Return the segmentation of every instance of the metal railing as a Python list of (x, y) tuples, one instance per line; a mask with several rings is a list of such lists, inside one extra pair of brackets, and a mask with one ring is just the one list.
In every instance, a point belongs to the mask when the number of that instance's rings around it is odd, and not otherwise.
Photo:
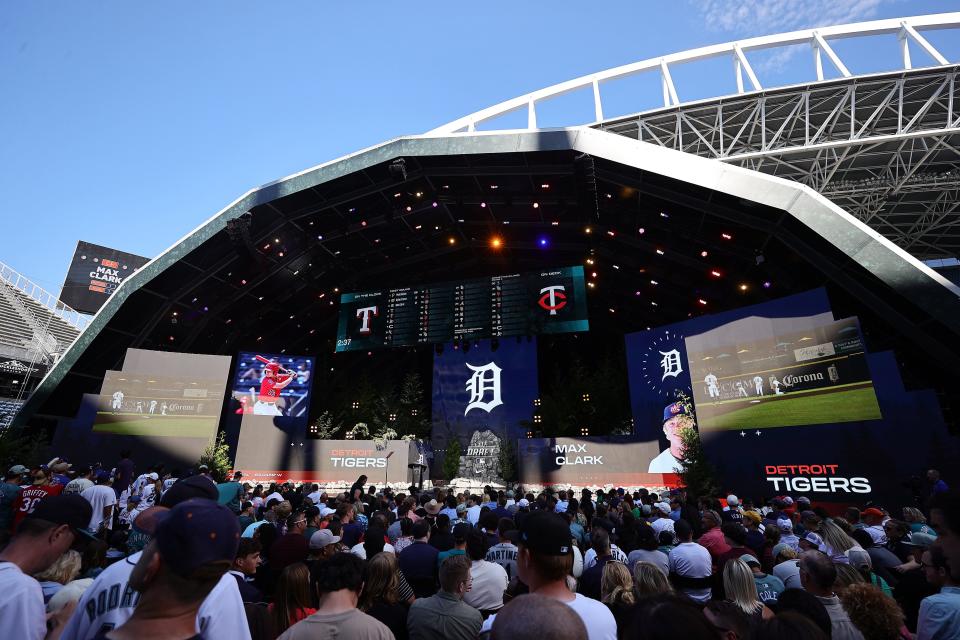
[(0, 279), (7, 284), (43, 307), (56, 317), (81, 332), (90, 322), (90, 318), (73, 309), (59, 300), (57, 296), (52, 294), (4, 263), (0, 261)]

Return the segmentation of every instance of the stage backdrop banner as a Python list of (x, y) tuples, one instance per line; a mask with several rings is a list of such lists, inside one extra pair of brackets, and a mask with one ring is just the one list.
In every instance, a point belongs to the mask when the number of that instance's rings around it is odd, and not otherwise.
[(464, 454), (473, 433), (489, 430), (502, 439), (515, 440), (526, 432), (520, 423), (531, 419), (538, 394), (537, 361), (536, 342), (503, 339), (497, 350), (492, 352), (490, 342), (482, 341), (472, 346), (469, 351), (447, 347), (434, 360), (432, 395), (432, 440), (436, 464), (443, 460), (443, 455), (450, 438), (458, 437)]
[(408, 441), (400, 440), (387, 441), (382, 449), (372, 440), (310, 440), (304, 441), (297, 456), (299, 468), (252, 469), (242, 465), (239, 458), (235, 467), (243, 472), (245, 481), (262, 483), (292, 481), (325, 484), (354, 483), (360, 475), (368, 476), (368, 484), (381, 487), (386, 479), (389, 483), (410, 483), (409, 462), (418, 460), (410, 455), (411, 447), (416, 457), (416, 444)]
[[(642, 440), (658, 442), (661, 452), (646, 468), (674, 466), (674, 452), (664, 426), (664, 415), (683, 394), (692, 399), (705, 452), (717, 470), (725, 491), (758, 498), (776, 495), (804, 495), (821, 502), (862, 503), (871, 496), (886, 503), (912, 500), (907, 480), (931, 467), (948, 466), (960, 449), (960, 440), (947, 432), (934, 391), (905, 391), (892, 352), (867, 353), (856, 318), (835, 319), (825, 290), (819, 289), (715, 315), (708, 315), (626, 336), (629, 382), (636, 434)], [(638, 459), (638, 469), (647, 462)]]
[(517, 443), (519, 479), (523, 485), (545, 485), (567, 484), (577, 486), (603, 486), (607, 485), (630, 487), (652, 485), (676, 486), (677, 478), (672, 474), (647, 473), (637, 465), (637, 460), (650, 460), (660, 451), (656, 442), (639, 440), (628, 436), (621, 437), (613, 436), (608, 438), (595, 437), (520, 439)]

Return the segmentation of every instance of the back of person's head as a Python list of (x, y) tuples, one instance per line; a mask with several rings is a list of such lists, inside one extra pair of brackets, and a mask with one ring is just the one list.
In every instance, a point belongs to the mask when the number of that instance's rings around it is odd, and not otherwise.
[(835, 553), (843, 553), (857, 545), (856, 541), (849, 536), (833, 519), (826, 519), (821, 522), (819, 533), (825, 544), (829, 546)]
[(383, 552), (385, 545), (385, 533), (384, 529), (378, 527), (370, 528), (366, 531), (363, 545), (367, 559), (371, 558), (377, 554)]
[(465, 548), (466, 554), (472, 561), (484, 560), (488, 549), (487, 538), (479, 530), (473, 529), (468, 534), (466, 538), (466, 544)]
[(799, 565), (801, 572), (801, 580), (805, 574), (813, 586), (822, 590), (828, 590), (832, 589), (837, 577), (837, 570), (835, 565), (827, 555), (817, 550), (809, 550), (803, 552), (800, 556)]
[(753, 614), (760, 606), (759, 598), (752, 570), (742, 558), (735, 558), (727, 561), (724, 567), (722, 577), (724, 590), (727, 598), (749, 615)]
[(802, 589), (796, 588), (790, 588), (780, 594), (777, 603), (778, 616), (785, 612), (794, 612), (809, 619), (829, 638), (832, 633), (832, 624), (831, 619), (823, 603), (814, 595)]
[(637, 528), (637, 545), (639, 549), (650, 551), (655, 551), (658, 547), (658, 539), (652, 527), (642, 522)]
[(490, 640), (513, 640), (517, 638), (530, 638), (535, 637), (539, 640), (588, 640), (588, 634), (582, 618), (573, 609), (557, 600), (535, 593), (516, 596), (497, 613), (492, 626)]
[(701, 608), (688, 599), (671, 594), (662, 594), (639, 601), (635, 609), (635, 614), (625, 637), (635, 640), (675, 640), (679, 638), (686, 640), (715, 640), (717, 633), (704, 615)]
[(900, 630), (904, 623), (904, 614), (897, 602), (884, 594), (880, 589), (873, 585), (862, 582), (856, 584), (852, 584), (839, 593), (840, 600), (851, 621), (860, 630), (864, 637), (873, 640), (896, 640), (901, 637)]
[(529, 559), (529, 568), (542, 582), (554, 582), (564, 580), (571, 573), (573, 566), (572, 541), (568, 525), (559, 515), (545, 510), (540, 510), (532, 512), (520, 522), (518, 544), (521, 553), (518, 557), (518, 571), (524, 570), (522, 564), (523, 559)]
[(674, 527), (674, 531), (679, 541), (682, 542), (690, 541), (692, 537), (692, 528), (689, 522), (681, 518), (681, 519), (675, 522)]
[(312, 578), (318, 591), (322, 594), (338, 591), (345, 589), (359, 594), (365, 578), (365, 564), (363, 560), (351, 553), (340, 552), (321, 562), (315, 564), (312, 571)]
[(609, 535), (605, 529), (597, 528), (591, 533), (591, 546), (596, 552), (598, 557), (609, 554), (611, 549)]
[(653, 563), (642, 561), (634, 563), (633, 574), (633, 580), (635, 595), (640, 599), (659, 594), (668, 593), (672, 593), (673, 589), (667, 578), (659, 567)]
[(440, 513), (442, 514), (437, 515), (435, 520), (436, 528), (438, 532), (448, 532), (450, 529), (450, 519), (448, 515)]
[(868, 549), (874, 546), (873, 540), (869, 533), (863, 529), (857, 529), (851, 534), (851, 538), (863, 548)]
[(498, 515), (492, 511), (481, 512), (478, 522), (479, 527), (488, 532), (493, 533), (497, 531), (499, 520)]
[(737, 605), (730, 601), (713, 599), (708, 602), (704, 608), (704, 615), (716, 629), (725, 631), (724, 638), (731, 638), (745, 639), (750, 637), (751, 618), (744, 613)]
[(508, 533), (508, 532), (516, 530), (516, 526), (513, 519), (509, 518), (501, 518), (498, 523), (497, 531), (500, 538), (506, 538)]
[(311, 607), (310, 589), (310, 571), (304, 563), (294, 563), (284, 568), (278, 581), (275, 594), (273, 610), (273, 617), (278, 633), (285, 631), (290, 625), (292, 619), (297, 620), (297, 610)]
[(863, 575), (855, 567), (845, 563), (837, 563), (834, 565), (837, 572), (837, 577), (833, 587), (837, 592), (854, 584), (867, 582)]
[(633, 592), (633, 580), (627, 567), (619, 562), (609, 562), (604, 565), (601, 580), (601, 601), (608, 604), (623, 603), (631, 606), (635, 600)]
[(811, 620), (805, 616), (793, 611), (787, 611), (778, 614), (772, 618), (764, 621), (758, 626), (753, 636), (754, 640), (829, 640), (832, 636), (826, 633)]
[(395, 554), (389, 553), (379, 553), (374, 556), (368, 556), (366, 571), (366, 577), (358, 606), (361, 610), (366, 611), (379, 601), (392, 606), (397, 602), (397, 594), (399, 586), (398, 566)]
[(412, 527), (412, 534), (415, 539), (423, 539), (428, 537), (430, 530), (430, 523), (423, 519), (422, 519), (415, 522)]
[(726, 522), (721, 525), (721, 530), (723, 535), (739, 546), (745, 546), (747, 538), (746, 531), (743, 525), (737, 522)]
[(441, 589), (448, 593), (457, 593), (461, 588), (466, 589), (466, 586), (469, 581), (471, 564), (469, 559), (462, 555), (447, 557), (439, 568), (439, 580)]
[(668, 546), (673, 545), (674, 541), (674, 533), (666, 529), (659, 533), (658, 540), (660, 546)]
[(404, 517), (400, 519), (400, 524), (401, 536), (410, 536), (412, 532), (413, 522), (410, 518)]

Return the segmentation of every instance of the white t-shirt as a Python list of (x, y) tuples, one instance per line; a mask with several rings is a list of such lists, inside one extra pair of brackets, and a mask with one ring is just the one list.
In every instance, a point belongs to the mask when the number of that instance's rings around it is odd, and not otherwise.
[(676, 473), (676, 468), (682, 467), (679, 461), (673, 456), (669, 448), (663, 451), (650, 462), (648, 469), (648, 473)]
[(46, 613), (42, 588), (36, 580), (22, 572), (17, 565), (9, 562), (0, 562), (0, 592), (3, 596), (0, 600), (0, 619), (3, 629), (3, 637), (12, 638), (19, 640), (42, 640), (46, 634)]
[(507, 587), (509, 580), (505, 569), (498, 564), (484, 560), (472, 561), (471, 568), (472, 586), (470, 591), (464, 594), (463, 601), (467, 604), (481, 611), (500, 609), (503, 605), (503, 592)]
[(315, 506), (319, 503), (321, 495), (321, 491), (316, 491), (307, 495), (307, 497)]
[[(575, 594), (575, 599), (564, 603), (575, 611), (584, 623), (588, 636), (588, 640), (617, 640), (617, 624), (609, 608), (601, 602), (580, 594)], [(482, 625), (480, 633), (490, 633), (496, 614), (487, 618)]]
[(86, 478), (76, 478), (67, 483), (62, 492), (63, 495), (80, 494), (85, 490), (95, 485), (94, 482)]
[(467, 520), (470, 524), (477, 525), (482, 507), (480, 505), (476, 505), (467, 508)]
[(864, 529), (871, 537), (875, 545), (881, 546), (887, 543), (887, 537), (883, 528), (882, 525), (865, 526)]
[[(91, 504), (92, 510), (92, 516), (88, 527), (91, 532), (97, 532), (104, 521), (104, 508), (117, 505), (117, 499), (115, 491), (112, 487), (105, 485), (95, 485), (81, 492), (81, 496)], [(112, 528), (112, 512), (111, 517), (106, 519), (106, 528)]]
[[(571, 573), (574, 578), (579, 579), (582, 575), (584, 568), (584, 560), (583, 555), (579, 548), (574, 544), (572, 547), (574, 557), (574, 561)], [(595, 555), (594, 557), (594, 563), (595, 561)]]
[[(363, 543), (358, 543), (360, 544), (355, 545), (350, 549), (350, 553), (361, 558), (365, 560), (367, 559), (366, 555), (366, 551)], [(386, 552), (395, 554), (395, 548), (390, 544), (385, 544), (383, 551)]]
[[(590, 568), (596, 564), (596, 551), (591, 548), (585, 553), (583, 561), (583, 566), (584, 570)], [(628, 561), (628, 556), (614, 544), (611, 544), (611, 554), (613, 559), (626, 565)]]
[(509, 542), (501, 542), (491, 547), (487, 552), (485, 559), (489, 562), (493, 562), (504, 568), (509, 579), (517, 575), (517, 562), (518, 548), (513, 544)]
[(635, 564), (638, 562), (647, 562), (656, 565), (666, 576), (670, 573), (668, 555), (658, 550), (651, 551), (640, 549), (629, 552), (627, 566), (632, 572)]
[[(708, 577), (712, 575), (712, 562), (711, 557), (707, 549), (697, 543), (691, 542), (686, 542), (678, 545), (669, 553), (669, 568), (671, 572), (683, 577), (696, 578)], [(708, 587), (703, 589), (683, 588), (682, 591), (697, 602), (707, 602), (711, 597), (711, 589)]]
[[(61, 640), (89, 640), (102, 630), (109, 630), (121, 625), (131, 616), (140, 594), (129, 587), (128, 582), (134, 565), (142, 555), (138, 552), (107, 567), (84, 593), (61, 636)], [(201, 604), (197, 618), (197, 631), (206, 640), (251, 640), (244, 608), (235, 577), (227, 571)]]

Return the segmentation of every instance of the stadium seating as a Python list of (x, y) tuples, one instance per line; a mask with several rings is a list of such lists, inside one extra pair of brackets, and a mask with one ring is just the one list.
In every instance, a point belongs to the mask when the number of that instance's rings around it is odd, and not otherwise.
[[(32, 359), (36, 355), (47, 364), (65, 351), (80, 333), (80, 328), (68, 321), (71, 317), (80, 319), (77, 314), (28, 280), (3, 264), (3, 276), (0, 280), (0, 358)], [(43, 304), (26, 291), (42, 292), (43, 298), (51, 304)], [(74, 321), (82, 327), (83, 323)]]
[(0, 398), (0, 431), (10, 425), (17, 411), (22, 404), (22, 402), (6, 398)]

